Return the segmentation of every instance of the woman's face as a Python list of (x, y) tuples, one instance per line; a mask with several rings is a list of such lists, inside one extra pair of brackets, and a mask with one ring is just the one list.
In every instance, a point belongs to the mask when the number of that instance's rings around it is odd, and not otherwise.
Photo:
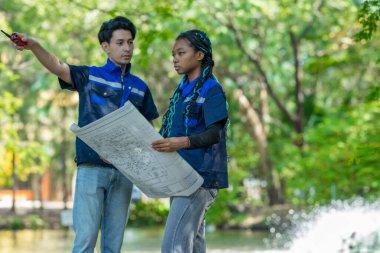
[(202, 60), (204, 58), (204, 54), (199, 51), (195, 51), (195, 50), (187, 39), (177, 39), (174, 45), (172, 52), (174, 68), (178, 74), (185, 74), (189, 76), (195, 75), (196, 78), (199, 74), (200, 76)]

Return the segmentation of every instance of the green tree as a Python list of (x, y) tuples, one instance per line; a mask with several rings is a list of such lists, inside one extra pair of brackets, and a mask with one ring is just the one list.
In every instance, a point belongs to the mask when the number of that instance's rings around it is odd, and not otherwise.
[(18, 116), (17, 111), (22, 106), (22, 101), (14, 97), (9, 93), (3, 93), (0, 105), (0, 113), (2, 121), (1, 133), (2, 147), (2, 163), (0, 166), (0, 172), (4, 181), (0, 183), (4, 186), (8, 186), (12, 185), (13, 192), (12, 211), (15, 212), (15, 205), (17, 185), (17, 179), (24, 181), (32, 174), (40, 174), (45, 170), (49, 160), (42, 144), (32, 141), (28, 141), (22, 140), (19, 131), (16, 118)]
[(356, 39), (359, 40), (370, 40), (375, 32), (377, 31), (377, 28), (379, 24), (380, 18), (380, 1), (378, 0), (367, 0), (362, 3), (359, 13), (358, 18), (362, 26), (362, 30), (356, 35)]

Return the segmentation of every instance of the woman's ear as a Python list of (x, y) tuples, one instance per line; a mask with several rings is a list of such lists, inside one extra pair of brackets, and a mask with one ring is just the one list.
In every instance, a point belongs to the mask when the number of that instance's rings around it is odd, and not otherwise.
[(109, 47), (109, 43), (107, 42), (102, 42), (101, 45), (102, 49), (108, 54), (110, 52)]
[(199, 51), (198, 50), (196, 54), (196, 58), (198, 61), (202, 61), (204, 58), (205, 54), (203, 52)]

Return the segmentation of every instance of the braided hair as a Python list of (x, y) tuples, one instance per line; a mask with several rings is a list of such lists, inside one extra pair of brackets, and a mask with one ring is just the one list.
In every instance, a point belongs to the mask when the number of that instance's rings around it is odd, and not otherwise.
[[(216, 79), (213, 73), (213, 69), (214, 63), (212, 53), (212, 49), (211, 42), (209, 38), (205, 32), (198, 30), (191, 30), (184, 32), (180, 33), (176, 39), (176, 40), (185, 39), (189, 41), (191, 46), (197, 51), (204, 53), (204, 57), (201, 64), (202, 70), (201, 75), (194, 86), (192, 95), (190, 97), (185, 106), (185, 118), (186, 134), (187, 136), (189, 122), (192, 111), (200, 94), (201, 89), (203, 85), (208, 78)], [(163, 137), (169, 137), (171, 130), (173, 117), (175, 113), (175, 108), (181, 95), (180, 88), (186, 80), (185, 74), (181, 79), (181, 80), (170, 101), (168, 110), (163, 117), (163, 123), (160, 132)]]

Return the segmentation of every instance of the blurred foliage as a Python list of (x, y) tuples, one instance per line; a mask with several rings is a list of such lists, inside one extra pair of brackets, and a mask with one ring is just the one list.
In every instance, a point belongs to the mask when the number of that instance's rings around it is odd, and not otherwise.
[[(261, 111), (259, 89), (263, 81), (257, 68), (238, 44), (229, 26), (231, 20), (242, 35), (242, 45), (259, 57), (272, 88), (288, 110), (294, 113), (294, 56), (289, 33), (300, 37), (300, 60), (305, 108), (303, 121), (305, 145), (301, 150), (292, 143), (299, 137), (273, 101), (269, 100), (269, 118), (264, 120), (268, 130), (270, 160), (285, 187), (286, 199), (290, 204), (315, 205), (329, 202), (333, 198), (354, 198), (358, 196), (370, 199), (379, 198), (380, 186), (378, 182), (379, 146), (379, 67), (377, 61), (380, 57), (379, 33), (375, 33), (378, 20), (379, 1), (352, 1), (338, 0), (266, 1), (244, 0), (154, 1), (46, 0), (0, 0), (0, 26), (3, 30), (24, 32), (39, 39), (45, 47), (67, 63), (79, 65), (102, 65), (106, 59), (97, 42), (97, 32), (102, 22), (118, 15), (124, 15), (132, 19), (138, 30), (136, 39), (132, 72), (142, 77), (149, 84), (161, 115), (166, 110), (169, 99), (180, 79), (172, 69), (171, 49), (177, 34), (188, 29), (197, 28), (205, 30), (212, 40), (216, 75), (224, 86), (229, 103), (230, 122), (228, 144), (230, 172), (230, 188), (219, 192), (217, 199), (207, 215), (208, 222), (222, 225), (230, 219), (242, 219), (237, 213), (236, 205), (267, 205), (267, 198), (259, 169), (255, 141), (247, 130), (247, 117), (240, 112), (233, 92), (241, 87), (254, 109)], [(10, 187), (12, 183), (9, 172), (13, 152), (16, 152), (17, 176), (24, 181), (31, 175), (51, 171), (53, 188), (61, 183), (61, 159), (63, 138), (71, 144), (66, 151), (70, 177), (75, 172), (74, 153), (74, 135), (61, 133), (77, 118), (77, 97), (74, 93), (60, 90), (56, 77), (48, 73), (29, 52), (16, 52), (5, 36), (0, 38), (0, 157), (0, 187)], [(145, 203), (136, 203), (131, 209), (130, 224), (143, 224), (163, 223), (168, 209), (157, 201)], [(354, 40), (362, 28), (362, 39), (372, 38), (364, 43)], [(257, 180), (262, 183), (249, 186), (248, 181)], [(154, 123), (159, 127), (160, 119)]]
[(17, 112), (22, 105), (21, 99), (15, 97), (9, 92), (2, 93), (2, 99), (0, 103), (0, 114), (1, 126), (0, 135), (1, 139), (0, 154), (1, 159), (0, 162), (0, 185), (7, 186), (11, 186), (13, 182), (11, 177), (13, 166), (13, 155), (15, 160), (16, 172), (18, 178), (24, 181), (27, 180), (28, 176), (33, 173), (39, 174), (43, 172), (44, 168), (47, 166), (49, 159), (43, 149), (43, 145), (35, 141), (27, 141), (21, 140), (20, 131), (20, 125), (17, 119)]
[(131, 206), (130, 210), (130, 214), (128, 224), (134, 226), (143, 226), (162, 225), (165, 223), (169, 210), (168, 206), (163, 202), (159, 200), (154, 200), (146, 202), (140, 201), (134, 202)]
[(13, 218), (9, 224), (9, 227), (8, 228), (12, 230), (16, 230), (23, 229), (25, 226), (24, 220), (20, 217), (15, 217), (14, 220)]
[(359, 40), (370, 40), (375, 32), (376, 32), (380, 21), (380, 0), (367, 0), (363, 2), (361, 7), (359, 11), (358, 18), (362, 26), (362, 30), (356, 35), (356, 39)]
[(13, 230), (25, 229), (42, 229), (47, 227), (47, 224), (40, 215), (33, 214), (21, 215), (11, 215), (7, 214), (2, 217), (2, 219), (1, 224), (2, 228), (5, 228)]
[(27, 226), (34, 230), (39, 229), (46, 228), (47, 225), (46, 225), (44, 220), (38, 215), (31, 215), (31, 217), (30, 217), (28, 222), (29, 224)]
[(303, 154), (295, 152), (292, 155), (295, 162), (286, 166), (289, 199), (294, 203), (307, 204), (325, 204), (334, 199), (348, 199), (358, 197), (362, 197), (372, 201), (378, 199), (380, 192), (378, 179), (379, 175), (378, 166), (380, 158), (380, 128), (378, 127), (380, 123), (380, 101), (378, 100), (362, 104), (354, 108), (347, 109), (341, 108), (330, 111), (319, 125), (308, 131), (307, 136), (308, 145)]

